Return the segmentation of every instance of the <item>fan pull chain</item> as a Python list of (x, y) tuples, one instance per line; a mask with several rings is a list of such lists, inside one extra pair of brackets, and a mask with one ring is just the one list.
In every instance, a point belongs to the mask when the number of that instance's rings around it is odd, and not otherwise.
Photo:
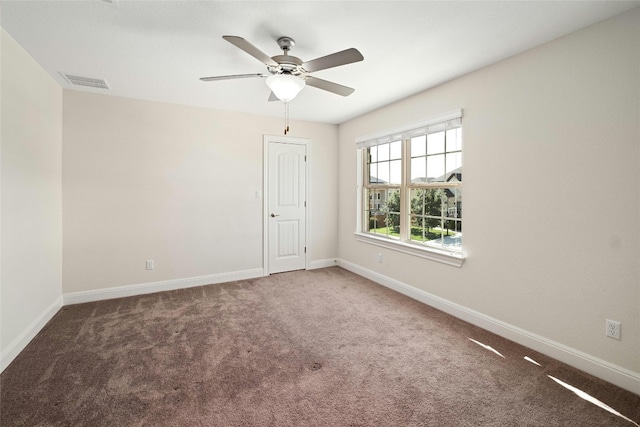
[(287, 135), (289, 131), (289, 104), (288, 102), (284, 102), (285, 108), (285, 124), (284, 135)]

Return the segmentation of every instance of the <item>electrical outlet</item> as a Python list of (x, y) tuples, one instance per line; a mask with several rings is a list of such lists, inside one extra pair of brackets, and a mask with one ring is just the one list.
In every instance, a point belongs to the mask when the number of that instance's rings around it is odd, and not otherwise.
[(146, 270), (153, 270), (154, 268), (154, 261), (152, 260), (146, 260)]
[(616, 339), (620, 340), (621, 338), (621, 324), (618, 322), (611, 320), (607, 319), (606, 322), (606, 336)]
[(379, 263), (383, 263), (383, 255), (382, 253), (378, 253), (377, 256), (377, 262)]

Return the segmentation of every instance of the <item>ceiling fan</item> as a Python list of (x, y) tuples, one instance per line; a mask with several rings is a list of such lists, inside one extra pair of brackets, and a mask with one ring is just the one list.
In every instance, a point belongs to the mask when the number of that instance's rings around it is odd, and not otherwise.
[(361, 53), (355, 48), (348, 49), (305, 62), (294, 56), (288, 54), (295, 42), (291, 37), (281, 37), (276, 40), (284, 54), (270, 57), (242, 37), (234, 36), (223, 36), (224, 39), (260, 61), (266, 65), (268, 73), (244, 74), (207, 77), (199, 78), (203, 81), (211, 81), (260, 77), (266, 79), (266, 84), (272, 90), (268, 101), (275, 101), (280, 100), (286, 103), (294, 99), (301, 90), (307, 85), (346, 97), (355, 91), (352, 88), (311, 76), (310, 73), (360, 61), (364, 59)]

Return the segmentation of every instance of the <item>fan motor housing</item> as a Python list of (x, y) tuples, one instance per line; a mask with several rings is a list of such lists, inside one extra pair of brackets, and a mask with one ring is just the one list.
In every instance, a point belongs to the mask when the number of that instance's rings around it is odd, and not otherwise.
[(284, 72), (296, 75), (301, 74), (305, 71), (301, 68), (303, 61), (295, 56), (285, 55), (278, 55), (271, 58), (280, 65), (278, 67), (268, 66), (269, 72), (276, 74), (280, 72)]

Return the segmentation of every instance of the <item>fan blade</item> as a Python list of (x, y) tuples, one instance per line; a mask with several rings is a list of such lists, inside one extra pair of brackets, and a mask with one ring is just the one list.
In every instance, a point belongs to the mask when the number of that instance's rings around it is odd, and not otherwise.
[(313, 72), (339, 66), (361, 61), (364, 59), (361, 53), (356, 48), (352, 48), (332, 54), (309, 61), (304, 63), (302, 66), (307, 72)]
[(346, 97), (353, 93), (355, 89), (341, 85), (325, 80), (309, 76), (305, 80), (307, 85), (311, 86)]
[(221, 80), (240, 79), (246, 78), (263, 77), (268, 77), (267, 75), (261, 74), (242, 74), (240, 75), (233, 75), (219, 76), (205, 77), (201, 77), (200, 80), (205, 81), (213, 81)]
[(279, 64), (270, 57), (253, 45), (244, 39), (240, 37), (234, 36), (223, 36), (223, 40), (224, 39), (255, 58), (262, 62), (266, 65), (277, 67)]
[(272, 92), (271, 92), (269, 97), (268, 100), (269, 102), (280, 101), (278, 97)]

